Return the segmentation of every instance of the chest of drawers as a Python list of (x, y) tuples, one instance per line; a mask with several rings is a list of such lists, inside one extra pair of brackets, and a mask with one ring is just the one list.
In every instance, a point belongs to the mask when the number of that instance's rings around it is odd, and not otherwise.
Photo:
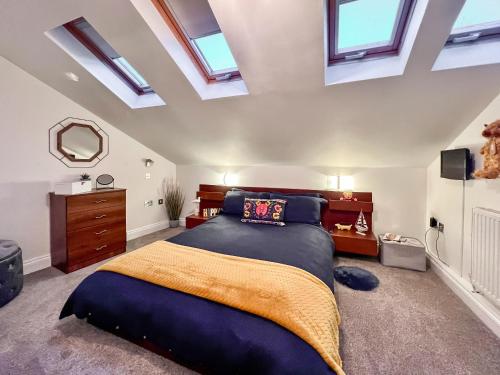
[(71, 272), (124, 252), (126, 248), (126, 190), (122, 189), (96, 190), (89, 193), (73, 195), (61, 195), (50, 193), (51, 265), (67, 273)]

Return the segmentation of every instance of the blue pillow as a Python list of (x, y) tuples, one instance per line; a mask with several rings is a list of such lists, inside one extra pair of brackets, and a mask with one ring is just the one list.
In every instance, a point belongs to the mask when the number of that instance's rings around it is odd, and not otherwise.
[(327, 203), (325, 199), (316, 197), (293, 195), (287, 195), (271, 193), (270, 196), (271, 199), (282, 199), (287, 201), (284, 220), (287, 222), (293, 222), (319, 225), (321, 221), (321, 205)]
[(228, 214), (242, 215), (243, 211), (245, 198), (262, 199), (269, 199), (271, 195), (267, 192), (252, 192), (241, 190), (233, 190), (227, 192), (224, 200), (223, 209), (223, 213)]

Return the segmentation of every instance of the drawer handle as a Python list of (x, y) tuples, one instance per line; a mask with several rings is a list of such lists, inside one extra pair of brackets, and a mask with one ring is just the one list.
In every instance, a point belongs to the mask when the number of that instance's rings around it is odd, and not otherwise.
[(103, 215), (97, 216), (96, 215), (95, 219), (101, 219), (106, 217), (108, 215), (104, 214)]
[(95, 204), (98, 204), (103, 203), (108, 201), (105, 199), (101, 199), (103, 200), (94, 201)]
[(104, 230), (97, 232), (94, 233), (97, 235), (101, 235), (107, 232), (109, 230), (104, 229)]
[(97, 251), (99, 251), (107, 247), (107, 245), (104, 245), (100, 246), (94, 249)]

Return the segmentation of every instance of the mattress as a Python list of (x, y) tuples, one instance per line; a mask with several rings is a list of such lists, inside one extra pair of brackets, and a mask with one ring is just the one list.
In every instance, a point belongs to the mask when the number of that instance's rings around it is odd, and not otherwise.
[[(204, 373), (221, 374), (333, 374), (331, 370), (316, 351), (300, 338), (284, 328), (266, 319), (204, 299), (115, 273), (100, 271), (89, 275), (72, 293), (61, 312), (61, 319), (73, 314), (80, 318), (86, 318), (89, 323), (137, 343), (160, 349), (177, 362)], [(308, 224), (290, 223), (283, 227), (241, 223), (239, 216), (220, 215), (204, 224), (170, 239), (174, 243), (208, 250), (219, 253), (282, 263), (300, 268), (314, 275), (333, 288), (333, 243), (330, 235), (320, 227)]]

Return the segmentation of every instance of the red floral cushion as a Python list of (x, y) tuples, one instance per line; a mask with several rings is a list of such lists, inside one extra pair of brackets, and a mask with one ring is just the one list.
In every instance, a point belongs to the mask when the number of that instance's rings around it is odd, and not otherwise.
[(283, 220), (285, 211), (286, 200), (278, 199), (257, 199), (245, 198), (244, 205), (242, 222), (268, 224), (282, 226), (286, 225)]

